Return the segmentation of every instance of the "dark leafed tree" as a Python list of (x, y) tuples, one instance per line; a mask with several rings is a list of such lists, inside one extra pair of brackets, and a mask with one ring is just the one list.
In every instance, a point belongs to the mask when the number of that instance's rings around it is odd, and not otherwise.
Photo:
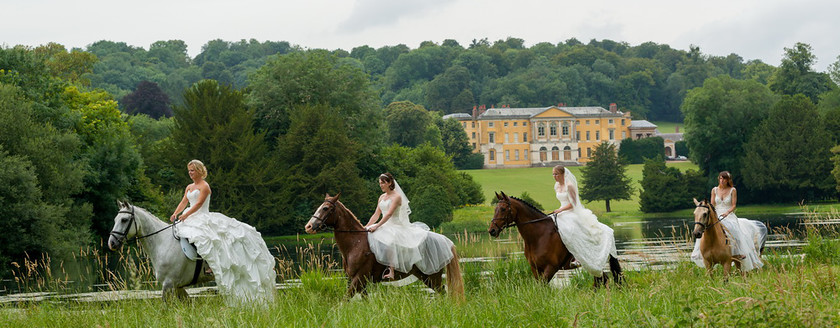
[(133, 92), (128, 94), (121, 100), (124, 110), (128, 114), (145, 114), (153, 118), (157, 119), (161, 117), (171, 117), (173, 113), (170, 107), (170, 99), (160, 88), (157, 83), (146, 81), (141, 81)]
[(779, 69), (775, 71), (769, 82), (770, 89), (777, 93), (787, 95), (803, 94), (809, 98), (812, 102), (817, 103), (820, 95), (835, 86), (827, 73), (819, 73), (814, 71), (812, 67), (817, 58), (813, 53), (810, 45), (797, 42), (793, 48), (785, 48), (785, 54)]
[(582, 179), (579, 193), (581, 198), (587, 201), (604, 200), (606, 203), (606, 211), (611, 212), (610, 200), (629, 200), (631, 196), (633, 189), (631, 185), (632, 181), (626, 174), (627, 165), (617, 154), (616, 147), (604, 141), (596, 147), (592, 159), (586, 166), (581, 169), (582, 175)]

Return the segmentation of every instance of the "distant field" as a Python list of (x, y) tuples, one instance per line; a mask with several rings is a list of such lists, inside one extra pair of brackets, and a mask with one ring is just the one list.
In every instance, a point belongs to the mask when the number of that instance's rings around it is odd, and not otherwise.
[(650, 122), (656, 125), (660, 133), (675, 133), (676, 127), (679, 127), (681, 133), (685, 133), (685, 127), (683, 123), (665, 122)]
[[(518, 196), (527, 191), (535, 201), (539, 202), (547, 210), (559, 207), (559, 203), (555, 197), (553, 187), (554, 181), (552, 175), (552, 168), (511, 168), (509, 169), (495, 169), (469, 170), (463, 171), (469, 174), (482, 186), (487, 205), (495, 197), (494, 193), (502, 191), (511, 196)], [(639, 213), (638, 194), (642, 177), (642, 164), (628, 165), (627, 174), (634, 182), (635, 193), (631, 200), (621, 201), (611, 201), (611, 209), (615, 212)], [(605, 201), (596, 201), (583, 204), (597, 213), (605, 213)], [(696, 165), (690, 162), (667, 163), (668, 167), (676, 167), (683, 171), (690, 169), (698, 169)], [(580, 167), (569, 167), (570, 171), (581, 181)]]

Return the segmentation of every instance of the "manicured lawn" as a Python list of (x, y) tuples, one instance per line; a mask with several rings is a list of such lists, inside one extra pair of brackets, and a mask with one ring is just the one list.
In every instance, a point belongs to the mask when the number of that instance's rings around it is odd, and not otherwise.
[(685, 127), (683, 123), (667, 122), (660, 121), (656, 122), (650, 122), (656, 125), (660, 133), (675, 133), (676, 131), (675, 127), (679, 127), (680, 131), (678, 132), (684, 133), (686, 132)]

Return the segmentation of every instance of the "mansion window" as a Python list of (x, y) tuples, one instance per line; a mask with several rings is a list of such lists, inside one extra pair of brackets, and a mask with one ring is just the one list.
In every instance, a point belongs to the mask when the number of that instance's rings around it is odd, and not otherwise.
[(553, 146), (555, 147), (552, 147), (552, 161), (559, 161), (559, 149), (557, 146)]
[(516, 127), (518, 124), (518, 122), (513, 122), (513, 126)]
[(464, 122), (462, 123), (463, 127), (464, 128), (465, 128), (466, 130), (467, 126), (466, 122)]
[[(594, 124), (596, 125), (600, 124), (599, 121), (600, 120), (595, 120)], [(492, 122), (491, 125), (492, 127)]]
[(488, 125), (490, 127), (494, 127), (494, 122), (489, 122)]
[(520, 158), (520, 152), (519, 150), (515, 150), (515, 160), (519, 160)]
[(622, 140), (627, 138), (626, 133), (626, 131), (622, 131)]
[(590, 131), (586, 131), (586, 140), (589, 141), (590, 139)]
[(488, 139), (489, 143), (493, 143), (495, 142), (494, 139), (495, 139), (494, 136), (495, 135), (494, 132), (489, 132), (489, 137)]
[(587, 157), (591, 157), (591, 148), (587, 147)]
[(504, 139), (505, 143), (509, 143), (510, 142), (509, 139), (509, 135), (510, 134), (506, 133), (504, 135), (505, 138)]
[(595, 134), (595, 139), (596, 141), (600, 141), (600, 131), (596, 131)]
[(580, 141), (580, 131), (576, 131), (576, 141)]
[(625, 119), (622, 119), (621, 121), (621, 125), (624, 126), (625, 124)]
[(555, 137), (553, 136), (557, 136), (557, 125), (555, 122), (551, 122), (553, 123), (550, 123), (550, 136)]
[(503, 126), (504, 124), (504, 127), (506, 127), (508, 126), (508, 122), (504, 122)]
[(608, 124), (612, 125), (613, 123), (614, 125), (614, 120), (613, 119), (609, 119), (608, 122)]
[(472, 122), (472, 128), (475, 128), (475, 122)]
[(489, 160), (491, 161), (495, 161), (495, 152), (492, 148), (490, 151), (489, 149)]
[(510, 159), (510, 150), (505, 150), (505, 160), (509, 161)]
[(528, 142), (527, 137), (527, 132), (523, 132), (523, 142)]
[(609, 140), (614, 140), (615, 138), (615, 130), (613, 129), (609, 129)]
[(545, 137), (545, 124), (543, 123), (539, 123), (538, 128), (538, 136), (541, 137)]
[(567, 122), (563, 122), (562, 125), (562, 134), (564, 137), (568, 137), (569, 135), (569, 123)]
[(523, 122), (523, 126), (527, 126), (527, 121), (525, 122)]
[(513, 138), (513, 142), (520, 142), (518, 141), (519, 139), (519, 135), (518, 133), (514, 133), (513, 136), (514, 136)]
[(476, 137), (476, 132), (472, 132), (472, 138), (475, 139)]

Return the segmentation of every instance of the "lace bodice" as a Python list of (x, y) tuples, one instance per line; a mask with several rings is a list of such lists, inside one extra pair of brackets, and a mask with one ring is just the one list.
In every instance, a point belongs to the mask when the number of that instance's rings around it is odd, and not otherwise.
[(556, 192), (556, 197), (561, 204), (561, 207), (563, 207), (570, 204), (571, 202), (569, 198), (569, 195), (567, 191), (563, 191), (561, 192)]
[[(391, 224), (406, 225), (408, 224), (407, 220), (404, 220), (401, 216), (400, 206), (397, 206), (392, 214), (391, 218), (385, 224)], [(392, 201), (391, 197), (379, 202), (379, 206), (383, 216), (387, 213), (390, 208)]]
[(732, 206), (732, 193), (735, 189), (734, 187), (729, 190), (724, 198), (721, 198), (721, 192), (719, 188), (715, 188), (715, 209), (717, 213), (723, 213), (729, 210)]
[[(200, 194), (200, 189), (194, 189), (194, 190), (187, 192), (187, 198), (189, 201), (190, 206), (187, 210), (193, 207), (198, 202)], [(210, 194), (208, 195), (201, 207), (194, 213), (209, 213)]]

